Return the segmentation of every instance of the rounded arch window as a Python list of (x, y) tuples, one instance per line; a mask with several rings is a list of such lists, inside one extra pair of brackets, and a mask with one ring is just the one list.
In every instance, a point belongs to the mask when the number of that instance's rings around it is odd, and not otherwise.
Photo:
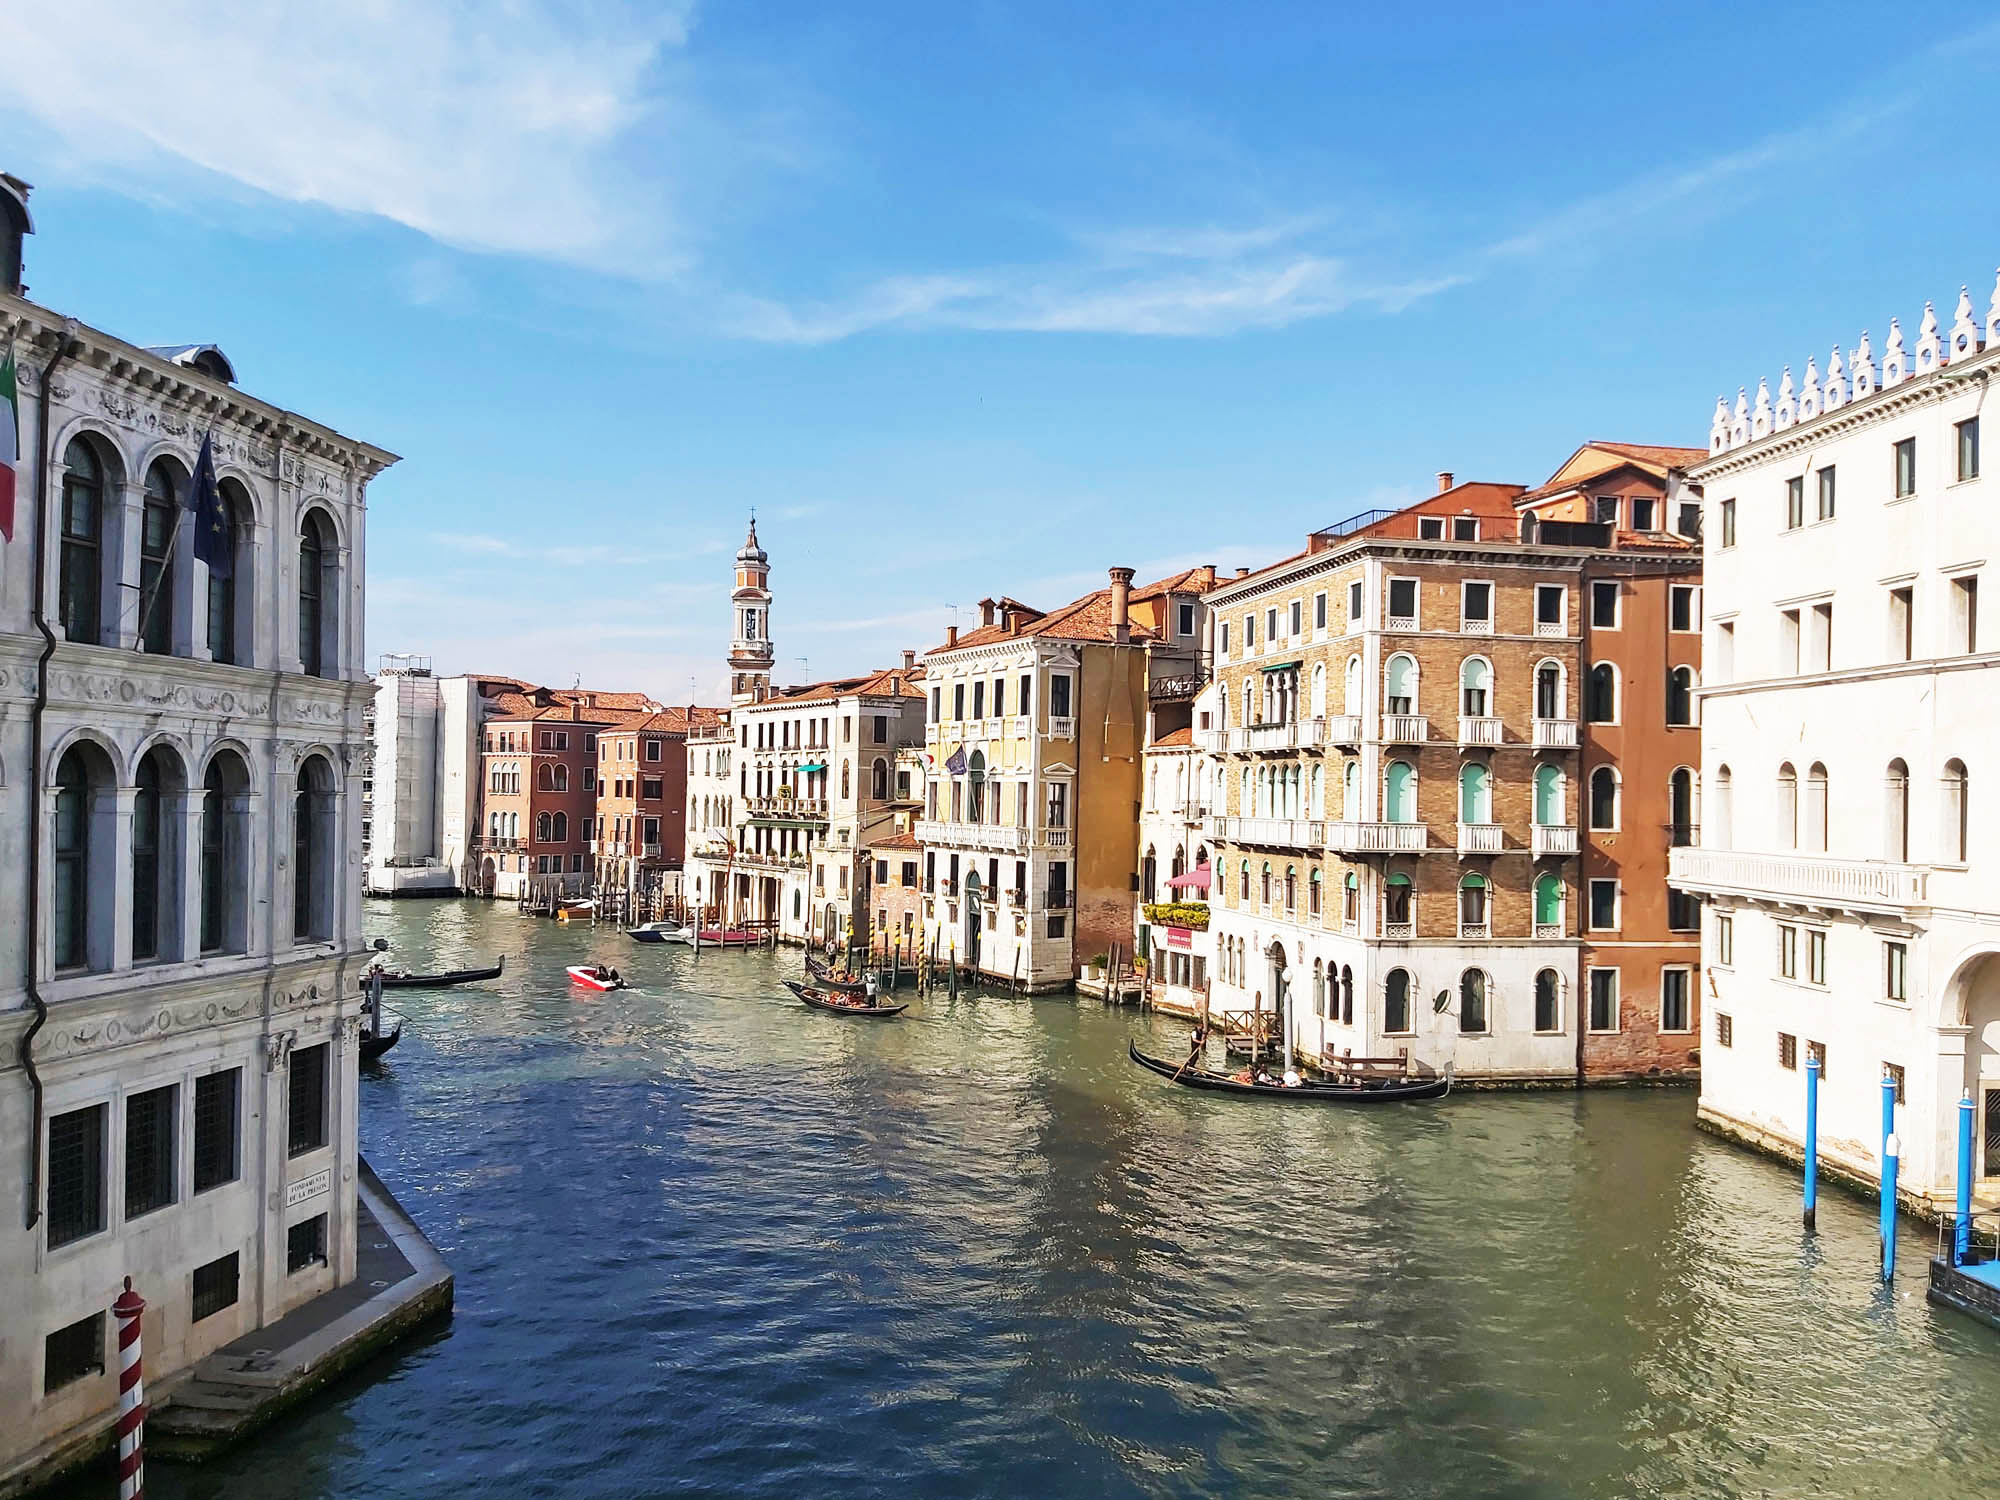
[(1940, 849), (1945, 860), (1952, 863), (1965, 863), (1969, 856), (1969, 773), (1964, 761), (1954, 758), (1946, 761), (1941, 779), (1941, 805)]
[(138, 607), (138, 645), (147, 654), (167, 655), (172, 652), (175, 630), (176, 591), (174, 562), (181, 511), (179, 476), (168, 461), (160, 458), (149, 467), (145, 478), (141, 523), (141, 565)]
[(1394, 967), (1385, 975), (1384, 1004), (1384, 1030), (1395, 1035), (1412, 1031), (1411, 996), (1411, 980), (1408, 970)]
[(1552, 872), (1544, 872), (1536, 878), (1533, 889), (1534, 920), (1538, 929), (1557, 928), (1558, 934), (1563, 921), (1563, 885), (1560, 877)]
[(1415, 658), (1405, 653), (1396, 653), (1389, 658), (1385, 673), (1387, 712), (1396, 715), (1410, 715), (1416, 711), (1418, 673)]
[(1413, 921), (1414, 890), (1411, 876), (1399, 872), (1389, 875), (1384, 890), (1384, 921), (1394, 926), (1409, 926)]
[(1411, 823), (1416, 821), (1416, 772), (1409, 762), (1398, 760), (1390, 762), (1385, 777), (1385, 821), (1396, 823)]
[(1695, 723), (1693, 691), (1696, 684), (1695, 672), (1688, 666), (1679, 666), (1672, 669), (1667, 677), (1666, 724), (1675, 727), (1689, 727)]
[(331, 524), (324, 512), (316, 508), (307, 512), (301, 521), (297, 581), (299, 654), (301, 669), (306, 675), (326, 677), (336, 675), (337, 663), (334, 649), (338, 620), (337, 549)]
[(1590, 781), (1590, 827), (1594, 830), (1616, 830), (1619, 826), (1619, 785), (1617, 772), (1610, 766), (1599, 766), (1592, 771)]
[[(1798, 778), (1796, 770), (1790, 762), (1780, 764), (1777, 775), (1775, 811), (1780, 848), (1796, 848), (1798, 844), (1799, 824)], [(1891, 764), (1891, 776), (1893, 781), (1896, 768), (1903, 764), (1898, 761)], [(1907, 785), (1907, 773), (1905, 768), (1903, 784)]]
[(297, 941), (325, 941), (334, 936), (335, 854), (334, 774), (324, 757), (314, 755), (301, 765), (294, 805), (293, 853), (294, 937)]
[(1467, 762), (1460, 767), (1460, 822), (1467, 824), (1490, 824), (1492, 820), (1491, 791), (1491, 776), (1487, 766), (1478, 762)]
[(1484, 877), (1476, 873), (1469, 873), (1462, 877), (1459, 886), (1460, 921), (1462, 928), (1468, 931), (1485, 928), (1488, 917), (1488, 886)]
[(206, 556), (207, 643), (211, 660), (227, 664), (249, 665), (248, 645), (239, 640), (239, 612), (238, 608), (240, 533), (243, 517), (250, 513), (247, 496), (238, 482), (231, 478), (218, 484), (212, 526), (217, 534), (206, 540), (196, 537), (196, 557)]
[(1534, 1029), (1542, 1034), (1561, 1030), (1561, 978), (1555, 969), (1545, 968), (1536, 973), (1534, 985)]
[(1535, 768), (1533, 802), (1534, 822), (1539, 826), (1550, 827), (1563, 826), (1565, 822), (1563, 803), (1563, 780), (1561, 770), (1555, 765), (1544, 763)]
[(1586, 718), (1592, 723), (1616, 723), (1618, 718), (1618, 681), (1615, 667), (1609, 663), (1598, 663), (1591, 668), (1587, 681), (1586, 704)]
[(1535, 716), (1540, 719), (1553, 720), (1566, 718), (1562, 667), (1554, 662), (1546, 661), (1537, 666), (1535, 678)]
[(106, 482), (105, 470), (92, 443), (80, 436), (67, 444), (62, 489), (62, 519), (59, 567), (59, 618), (68, 640), (97, 644), (100, 640), (104, 556), (102, 547)]
[(1468, 717), (1488, 717), (1491, 699), (1492, 671), (1490, 664), (1482, 657), (1473, 656), (1465, 659), (1461, 668), (1461, 713)]
[(1489, 1030), (1488, 1004), (1489, 994), (1489, 980), (1483, 969), (1471, 968), (1462, 973), (1459, 988), (1459, 1028), (1462, 1033), (1484, 1033)]

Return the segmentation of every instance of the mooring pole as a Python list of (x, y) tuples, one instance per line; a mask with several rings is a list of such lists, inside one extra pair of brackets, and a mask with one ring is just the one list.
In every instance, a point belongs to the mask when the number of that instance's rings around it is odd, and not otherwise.
[(147, 1303), (134, 1291), (129, 1275), (111, 1309), (117, 1324), (119, 1400), (119, 1412), (115, 1428), (118, 1454), (119, 1500), (143, 1500), (144, 1488), (143, 1468), (145, 1407), (142, 1377), (141, 1321)]
[(1964, 1263), (1969, 1254), (1974, 1164), (1974, 1102), (1970, 1090), (1965, 1090), (1958, 1105), (1958, 1147), (1955, 1216), (1952, 1262), (1954, 1266)]
[(1816, 1231), (1816, 1208), (1818, 1177), (1818, 1098), (1820, 1078), (1820, 1064), (1817, 1058), (1809, 1058), (1806, 1065), (1806, 1130), (1804, 1168), (1804, 1195), (1803, 1222), (1808, 1233)]
[(1882, 1276), (1885, 1283), (1893, 1281), (1896, 1255), (1897, 1207), (1897, 1188), (1900, 1148), (1899, 1137), (1892, 1132), (1885, 1141), (1882, 1178), (1881, 1222), (1882, 1250)]

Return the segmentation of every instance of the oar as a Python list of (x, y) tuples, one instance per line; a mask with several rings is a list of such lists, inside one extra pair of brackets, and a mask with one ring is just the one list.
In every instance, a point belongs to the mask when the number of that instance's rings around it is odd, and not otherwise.
[(1194, 1061), (1201, 1051), (1202, 1042), (1198, 1039), (1192, 1046), (1188, 1057), (1172, 1076), (1170, 1081), (1177, 1082), (1182, 1074)]

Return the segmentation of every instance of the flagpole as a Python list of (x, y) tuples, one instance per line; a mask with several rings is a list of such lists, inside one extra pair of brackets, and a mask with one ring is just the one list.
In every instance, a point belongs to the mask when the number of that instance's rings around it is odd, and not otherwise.
[[(160, 575), (160, 580), (167, 580), (171, 575), (176, 562), (175, 549), (179, 532), (186, 513), (186, 507), (176, 504), (175, 509), (175, 519), (165, 549), (165, 560)], [(140, 643), (144, 640), (151, 613), (158, 606), (160, 592), (156, 587), (149, 604), (142, 580), (137, 636)], [(143, 518), (141, 525), (143, 555)], [(170, 642), (168, 654), (173, 650)]]

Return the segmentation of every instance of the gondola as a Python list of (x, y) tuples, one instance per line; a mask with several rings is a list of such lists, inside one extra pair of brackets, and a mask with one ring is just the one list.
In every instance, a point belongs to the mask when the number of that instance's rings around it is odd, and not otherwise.
[(866, 979), (841, 977), (841, 971), (836, 971), (810, 954), (805, 956), (805, 966), (808, 973), (821, 987), (847, 993), (866, 994)]
[(401, 1035), (402, 1024), (399, 1020), (395, 1027), (389, 1033), (378, 1035), (363, 1035), (360, 1039), (360, 1060), (365, 1063), (374, 1061), (395, 1046)]
[(1188, 1065), (1184, 1066), (1142, 1053), (1133, 1042), (1127, 1042), (1130, 1057), (1141, 1066), (1188, 1088), (1232, 1094), (1266, 1096), (1294, 1102), (1323, 1103), (1376, 1103), (1429, 1100), (1445, 1097), (1452, 1083), (1448, 1075), (1428, 1078), (1347, 1084), (1303, 1082), (1296, 1086), (1248, 1082)]
[[(380, 978), (384, 989), (403, 988), (439, 988), (500, 977), (504, 969), (504, 954), (491, 968), (448, 971), (433, 974), (414, 974), (403, 971), (384, 972)], [(360, 987), (366, 990), (370, 977), (364, 973), (359, 980)]]
[(785, 980), (785, 984), (807, 1006), (839, 1015), (878, 1018), (888, 1018), (899, 1014), (907, 1008), (907, 1002), (887, 1005), (845, 1002), (831, 997), (828, 993), (795, 981)]

